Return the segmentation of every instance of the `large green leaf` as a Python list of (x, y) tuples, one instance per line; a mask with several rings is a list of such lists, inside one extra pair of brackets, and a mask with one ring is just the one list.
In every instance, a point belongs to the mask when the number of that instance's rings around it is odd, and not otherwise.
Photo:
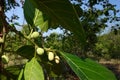
[(38, 62), (37, 62), (36, 58), (32, 58), (32, 60), (26, 64), (24, 72), (24, 76), (25, 80), (44, 80), (44, 76), (42, 68)]
[(28, 1), (30, 0), (25, 0), (24, 7), (23, 6), (24, 10), (24, 16), (26, 20), (29, 24), (33, 26), (34, 24), (33, 20), (35, 16), (35, 9), (33, 5), (31, 5), (33, 4)]
[(103, 66), (96, 62), (91, 60), (92, 59), (85, 58), (87, 59), (81, 59), (78, 57), (74, 55), (62, 52), (59, 53), (64, 57), (64, 58), (75, 73), (76, 73), (80, 80), (116, 80), (116, 79), (113, 73), (109, 70)]
[(20, 47), (16, 52), (16, 54), (18, 54), (22, 56), (23, 57), (30, 59), (34, 56), (35, 48), (31, 45), (27, 45)]
[[(69, 0), (25, 0), (28, 1), (32, 4), (33, 7), (33, 5), (43, 12), (43, 13), (47, 15), (47, 18), (49, 18), (49, 22), (51, 22), (51, 26), (50, 27), (57, 24), (58, 25), (60, 25), (66, 29), (71, 31), (71, 32), (75, 33), (83, 45), (84, 42), (85, 44), (85, 34), (83, 28), (80, 23), (78, 16), (74, 8), (70, 2)], [(24, 10), (26, 13), (29, 12), (29, 8), (28, 10), (24, 9), (26, 10)], [(23, 5), (26, 6), (27, 6), (27, 4)], [(27, 16), (29, 15), (24, 15)], [(33, 11), (32, 13), (34, 13)], [(29, 14), (30, 16), (30, 13)], [(28, 18), (29, 20), (29, 17)]]
[(40, 27), (41, 31), (46, 31), (48, 28), (48, 21), (46, 21), (48, 20), (44, 21), (43, 14), (40, 10), (35, 7), (34, 8), (34, 4), (33, 6), (32, 4), (29, 0), (25, 0), (24, 9), (24, 15), (27, 22), (32, 26), (34, 26), (38, 27), (36, 26)]

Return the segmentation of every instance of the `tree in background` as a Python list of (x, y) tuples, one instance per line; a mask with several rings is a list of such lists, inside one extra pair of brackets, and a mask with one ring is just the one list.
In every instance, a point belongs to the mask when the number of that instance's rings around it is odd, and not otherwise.
[(96, 46), (94, 50), (96, 51), (94, 51), (95, 55), (96, 55), (100, 57), (105, 57), (107, 59), (116, 58), (114, 59), (119, 59), (120, 58), (120, 54), (119, 49), (120, 48), (119, 43), (120, 45), (119, 41), (120, 37), (119, 31), (118, 29), (118, 34), (116, 35), (115, 36), (114, 31), (111, 31), (110, 33), (102, 35), (103, 36), (98, 36), (98, 43), (97, 41)]
[[(110, 0), (87, 0), (89, 1), (81, 0), (83, 1), (79, 0), (75, 0), (78, 2), (75, 4), (74, 5), (78, 14), (80, 18), (81, 24), (83, 27), (85, 31), (86, 37), (86, 42), (85, 51), (87, 51), (88, 52), (93, 50), (96, 42), (97, 42), (97, 35), (95, 35), (99, 33), (107, 27), (109, 26), (105, 23), (113, 23), (117, 21), (119, 21), (119, 16), (115, 15), (120, 12), (118, 11), (120, 10), (116, 10), (115, 7), (117, 5), (113, 5), (108, 1)], [(116, 25), (118, 25), (117, 23)], [(97, 6), (99, 7), (96, 7)], [(102, 8), (99, 8), (100, 7)]]

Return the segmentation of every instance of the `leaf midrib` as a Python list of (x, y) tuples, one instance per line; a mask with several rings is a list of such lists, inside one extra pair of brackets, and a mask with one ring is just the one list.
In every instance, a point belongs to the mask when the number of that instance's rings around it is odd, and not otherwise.
[(89, 79), (86, 75), (80, 68), (84, 69), (97, 74), (103, 78), (105, 78), (99, 74), (98, 73), (87, 68), (81, 67), (76, 65), (70, 58), (65, 55), (64, 54), (62, 55), (66, 56), (66, 57), (70, 62), (71, 60), (71, 64), (72, 63), (79, 69), (83, 72), (87, 79)]

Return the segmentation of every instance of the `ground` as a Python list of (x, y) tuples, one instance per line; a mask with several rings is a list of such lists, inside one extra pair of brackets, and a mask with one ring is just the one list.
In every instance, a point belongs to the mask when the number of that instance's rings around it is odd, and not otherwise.
[(114, 73), (118, 80), (120, 80), (120, 60), (118, 59), (114, 59), (108, 60), (102, 59), (98, 62), (101, 63), (103, 65), (104, 65)]

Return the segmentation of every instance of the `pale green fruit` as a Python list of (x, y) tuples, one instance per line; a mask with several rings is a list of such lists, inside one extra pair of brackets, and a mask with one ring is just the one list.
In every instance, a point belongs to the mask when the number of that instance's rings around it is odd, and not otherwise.
[(59, 64), (60, 60), (56, 59), (55, 58), (55, 63)]
[(52, 52), (48, 52), (48, 60), (50, 61), (54, 60), (54, 53)]
[(39, 34), (38, 32), (34, 32), (31, 34), (31, 38), (36, 38), (40, 35)]
[(60, 60), (59, 56), (56, 55), (55, 58), (56, 59)]
[(44, 53), (44, 49), (42, 48), (37, 48), (37, 54), (42, 55)]
[(0, 43), (3, 43), (3, 40), (0, 36)]
[(57, 64), (61, 61), (60, 60), (59, 56), (55, 56), (55, 61)]
[(1, 59), (2, 57), (2, 62), (6, 64), (9, 62), (9, 58), (5, 55), (2, 55)]

